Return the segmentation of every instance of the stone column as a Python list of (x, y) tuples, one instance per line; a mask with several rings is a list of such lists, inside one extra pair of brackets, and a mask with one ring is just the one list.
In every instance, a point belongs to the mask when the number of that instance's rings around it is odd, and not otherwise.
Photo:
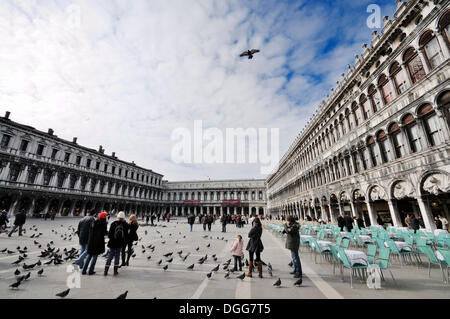
[(23, 169), (21, 170), (20, 175), (18, 178), (18, 183), (26, 183), (27, 179), (28, 171), (28, 165), (24, 165)]
[(378, 225), (376, 212), (374, 206), (373, 202), (367, 202), (367, 207), (371, 224), (372, 225)]
[(393, 223), (395, 227), (401, 227), (402, 225), (401, 219), (398, 210), (397, 204), (393, 199), (389, 199), (391, 200), (388, 200), (388, 204)]
[(64, 203), (64, 199), (61, 199), (61, 203), (59, 204), (58, 209), (56, 214), (57, 216), (61, 216)]
[(78, 201), (74, 200), (73, 200), (70, 208), (68, 216), (74, 216), (74, 214), (76, 203)]
[(433, 216), (430, 207), (424, 202), (422, 197), (417, 197), (417, 201), (419, 206), (420, 212), (422, 216), (425, 226), (425, 228), (429, 231), (434, 231), (436, 228), (435, 224), (433, 220)]
[(12, 216), (11, 217), (15, 215), (15, 212), (17, 208), (17, 206), (19, 202), (19, 197), (16, 197), (12, 203), (8, 211), (8, 216)]
[(321, 208), (321, 217), (323, 221), (327, 221), (328, 222), (327, 214), (326, 213), (325, 206), (322, 205), (320, 208)]
[(332, 223), (337, 223), (336, 217), (334, 211), (334, 210), (331, 205), (330, 203), (329, 207), (331, 220)]
[(1, 181), (5, 181), (8, 180), (10, 169), (10, 162), (8, 162), (4, 168), (3, 166), (3, 168), (0, 175), (0, 179)]
[(35, 198), (32, 198), (29, 210), (28, 211), (27, 216), (32, 216), (35, 208)]
[(358, 215), (357, 216), (357, 211), (355, 205), (353, 201), (350, 201), (350, 203), (352, 214), (353, 217), (357, 217)]

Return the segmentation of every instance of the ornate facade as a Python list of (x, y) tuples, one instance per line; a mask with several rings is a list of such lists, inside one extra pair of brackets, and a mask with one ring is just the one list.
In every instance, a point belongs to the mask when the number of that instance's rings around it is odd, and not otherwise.
[(197, 215), (199, 214), (210, 213), (218, 216), (224, 213), (228, 214), (257, 215), (264, 215), (266, 211), (266, 195), (265, 180), (216, 180), (214, 181), (198, 181), (176, 182), (169, 182), (165, 184), (165, 191), (164, 198), (167, 204), (166, 210), (177, 216), (186, 216), (191, 212)]
[(280, 162), (278, 169), (267, 178), (268, 211), (272, 214), (293, 214), (305, 219), (306, 215), (334, 222), (339, 212), (347, 211), (354, 216), (362, 215), (367, 225), (377, 225), (379, 220), (398, 226), (405, 226), (404, 218), (408, 212), (422, 217), (426, 228), (431, 230), (435, 228), (433, 217), (439, 214), (449, 219), (450, 192), (450, 79), (450, 18), (449, 1), (397, 0), (397, 9), (392, 19), (385, 17), (381, 35), (374, 31), (371, 45), (364, 44), (361, 56), (356, 55), (353, 67), (349, 65), (348, 70), (320, 106)]
[(71, 142), (57, 137), (51, 128), (47, 133), (39, 131), (31, 127), (17, 123), (9, 119), (11, 113), (7, 112), (0, 121), (0, 209), (6, 209), (9, 215), (15, 214), (19, 210), (26, 210), (29, 215), (37, 215), (43, 212), (48, 212), (63, 216), (82, 216), (90, 210), (94, 209), (98, 210), (135, 212), (141, 214), (162, 210), (163, 187), (162, 182), (163, 175), (140, 167), (134, 164), (119, 160), (114, 154), (106, 155), (102, 146), (97, 150), (87, 148), (77, 144), (77, 137)]

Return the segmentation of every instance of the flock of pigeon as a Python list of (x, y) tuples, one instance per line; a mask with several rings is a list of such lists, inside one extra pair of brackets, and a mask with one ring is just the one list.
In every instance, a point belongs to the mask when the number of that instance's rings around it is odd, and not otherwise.
[[(16, 269), (14, 273), (15, 282), (8, 286), (12, 289), (16, 289), (32, 277), (32, 271), (36, 271), (36, 278), (42, 277), (44, 272), (44, 266), (59, 265), (70, 262), (78, 258), (79, 250), (73, 246), (78, 246), (78, 238), (76, 234), (76, 230), (73, 226), (69, 226), (61, 231), (61, 233), (54, 229), (50, 231), (55, 235), (59, 235), (63, 241), (71, 241), (74, 239), (70, 249), (66, 248), (62, 249), (57, 247), (53, 240), (43, 244), (36, 239), (44, 234), (39, 232), (37, 226), (33, 225), (29, 230), (35, 232), (30, 236), (26, 236), (33, 239), (33, 245), (40, 250), (40, 255), (37, 256), (38, 260), (34, 262), (30, 262), (29, 250), (26, 246), (22, 247), (18, 246), (15, 251), (8, 248), (1, 249), (0, 253), (11, 255), (18, 254), (18, 259), (12, 263)], [(199, 260), (186, 266), (186, 270), (193, 271), (197, 264), (200, 265), (204, 264), (208, 259), (213, 261), (218, 264), (205, 275), (208, 279), (212, 278), (213, 274), (217, 274), (221, 267), (225, 272), (224, 279), (230, 279), (234, 271), (230, 266), (231, 258), (221, 264), (216, 253), (209, 256), (206, 252)], [(156, 263), (165, 272), (169, 269), (169, 265), (174, 261), (174, 256), (178, 256), (180, 261), (185, 262), (192, 252), (174, 251), (162, 254)], [(145, 253), (154, 253), (156, 247), (155, 243), (151, 244), (143, 244), (144, 236), (141, 236), (134, 244), (132, 256), (134, 259), (137, 254), (137, 248), (140, 244), (142, 254), (149, 262), (154, 256), (150, 255), (146, 256)], [(152, 232), (153, 242), (159, 237), (161, 245), (159, 248), (163, 248), (167, 241), (176, 238), (170, 233), (165, 238), (156, 227), (154, 232)], [(263, 261), (263, 266), (265, 266), (269, 275), (273, 277), (273, 268), (269, 262), (267, 266)], [(55, 295), (61, 298), (67, 297), (71, 289), (67, 289)], [(184, 235), (178, 237), (174, 242), (178, 244), (187, 237)], [(128, 290), (116, 298), (123, 299), (127, 298)], [(242, 280), (246, 277), (245, 272), (235, 277), (237, 279)], [(272, 285), (276, 287), (281, 287), (281, 281), (280, 278)], [(204, 247), (208, 250), (213, 250), (210, 241)], [(206, 240), (212, 240), (212, 236), (205, 235), (201, 237)], [(200, 252), (200, 246), (196, 246), (194, 254)], [(216, 240), (229, 241), (223, 237), (216, 237)], [(294, 285), (298, 286), (302, 283), (300, 278)], [(145, 238), (150, 233), (146, 230), (144, 230)], [(108, 254), (108, 250), (102, 257), (106, 258)], [(157, 227), (168, 227), (163, 224)], [(245, 265), (248, 266), (248, 260), (245, 260)], [(183, 235), (179, 231), (177, 235)]]

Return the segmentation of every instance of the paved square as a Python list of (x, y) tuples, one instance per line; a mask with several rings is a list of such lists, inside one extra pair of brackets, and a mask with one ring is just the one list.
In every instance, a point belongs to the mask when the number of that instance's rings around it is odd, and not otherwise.
[[(128, 298), (199, 298), (203, 299), (216, 298), (251, 298), (255, 299), (272, 298), (282, 299), (341, 298), (450, 298), (450, 286), (442, 283), (440, 270), (434, 266), (429, 279), (427, 264), (419, 268), (415, 266), (400, 266), (396, 260), (391, 266), (398, 288), (392, 281), (388, 274), (380, 290), (369, 289), (365, 283), (354, 279), (354, 289), (350, 288), (348, 269), (344, 271), (344, 283), (340, 280), (339, 269), (334, 276), (331, 264), (318, 258), (316, 265), (310, 253), (300, 252), (304, 275), (303, 285), (299, 287), (292, 286), (295, 281), (289, 273), (290, 254), (284, 247), (284, 240), (265, 228), (262, 239), (265, 247), (262, 258), (265, 263), (271, 263), (273, 267), (273, 277), (269, 276), (264, 266), (264, 279), (255, 278), (235, 279), (240, 273), (231, 274), (229, 279), (224, 278), (226, 271), (222, 269), (222, 264), (231, 258), (230, 249), (233, 241), (237, 234), (242, 234), (246, 246), (249, 224), (240, 229), (232, 225), (227, 225), (227, 233), (222, 233), (219, 223), (214, 224), (211, 232), (204, 232), (201, 224), (195, 224), (191, 233), (184, 217), (165, 222), (160, 222), (157, 227), (141, 225), (138, 231), (140, 240), (134, 248), (137, 257), (130, 259), (130, 267), (120, 268), (118, 276), (113, 276), (111, 269), (107, 277), (103, 276), (105, 258), (99, 257), (96, 268), (97, 275), (89, 276), (81, 276), (81, 288), (72, 289), (67, 297), (79, 299), (115, 298), (125, 291), (129, 291)], [(71, 226), (76, 229), (79, 219), (75, 218), (58, 218), (53, 221), (44, 221), (40, 219), (27, 219), (25, 236), (19, 237), (15, 234), (9, 239), (5, 233), (0, 235), (0, 250), (7, 248), (16, 253), (10, 255), (5, 252), (0, 254), (0, 297), (4, 299), (45, 298), (59, 298), (54, 295), (67, 289), (66, 281), (70, 273), (66, 273), (70, 260), (60, 265), (43, 265), (39, 268), (34, 268), (29, 279), (23, 282), (17, 290), (9, 289), (9, 285), (15, 282), (14, 270), (19, 269), (22, 276), (29, 272), (22, 268), (23, 263), (29, 264), (36, 263), (39, 259), (43, 263), (47, 262), (48, 258), (37, 258), (51, 240), (61, 251), (65, 248), (79, 248), (77, 236), (64, 240), (60, 235), (69, 234), (68, 227)], [(17, 246), (26, 247), (28, 257), (17, 266), (12, 264), (18, 257)], [(205, 276), (220, 263), (220, 270), (209, 279)], [(173, 252), (173, 262), (167, 263), (163, 254)], [(282, 282), (281, 288), (276, 288), (272, 285), (280, 277)], [(176, 253), (182, 249), (182, 257), (190, 253), (184, 262)], [(198, 259), (208, 254), (207, 260), (200, 266)], [(40, 232), (44, 234), (37, 239), (30, 238), (31, 235)], [(38, 277), (37, 270), (44, 268), (43, 276)], [(43, 246), (41, 250), (34, 244), (35, 240)], [(142, 249), (151, 245), (155, 246), (154, 252), (147, 248)], [(194, 270), (186, 269), (190, 264), (194, 264)], [(35, 224), (38, 232), (29, 230)], [(213, 261), (213, 254), (217, 254), (217, 261)], [(164, 265), (168, 265), (167, 271), (162, 270)]]

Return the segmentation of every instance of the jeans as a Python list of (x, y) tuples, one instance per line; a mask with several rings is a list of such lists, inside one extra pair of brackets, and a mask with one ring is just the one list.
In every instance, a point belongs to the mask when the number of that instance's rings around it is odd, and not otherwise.
[[(132, 246), (132, 242), (131, 242), (126, 245), (127, 246), (122, 247), (121, 251), (122, 259), (122, 264), (125, 264), (125, 260), (128, 262), (131, 256), (133, 251)], [(127, 260), (126, 260), (125, 259), (125, 254), (126, 248), (128, 248), (127, 251), (128, 255), (127, 256)]]
[(193, 224), (190, 224), (190, 232), (194, 231), (193, 230)]
[(81, 245), (79, 258), (73, 263), (76, 264), (80, 266), (80, 268), (83, 268), (84, 260), (87, 254), (87, 249), (88, 245), (87, 244)]
[(241, 271), (242, 271), (242, 263), (241, 258), (243, 257), (239, 256), (233, 255), (234, 259), (234, 270), (240, 269), (238, 270)]
[(208, 231), (211, 231), (212, 224), (210, 223), (206, 224), (208, 225)]
[(110, 248), (106, 263), (106, 266), (110, 266), (111, 264), (112, 259), (114, 258), (114, 265), (117, 266), (119, 265), (121, 251), (122, 249), (122, 247), (118, 247), (120, 248)]
[(226, 232), (226, 224), (222, 224), (222, 232)]
[(203, 223), (203, 228), (205, 232), (206, 230), (206, 226), (208, 225), (204, 224)]
[(86, 273), (87, 269), (90, 263), (89, 271), (89, 274), (93, 274), (94, 272), (95, 267), (98, 255), (92, 255), (88, 254), (86, 260), (86, 261), (83, 268), (82, 273)]
[(298, 251), (291, 250), (291, 255), (294, 267), (294, 271), (296, 275), (302, 276), (302, 271), (301, 262), (299, 256)]

